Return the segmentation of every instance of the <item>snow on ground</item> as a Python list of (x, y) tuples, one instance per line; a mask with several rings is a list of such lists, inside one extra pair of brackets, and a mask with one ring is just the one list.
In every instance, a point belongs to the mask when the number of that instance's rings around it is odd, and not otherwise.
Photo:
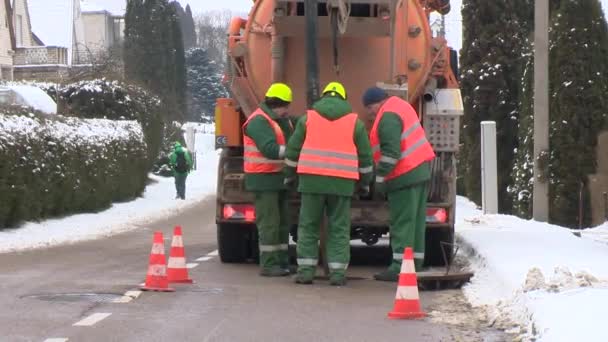
[(186, 200), (175, 200), (175, 190), (173, 178), (158, 177), (151, 174), (150, 177), (155, 183), (148, 186), (142, 196), (134, 201), (114, 204), (111, 208), (99, 213), (79, 214), (58, 219), (50, 219), (38, 223), (30, 222), (17, 229), (0, 231), (0, 252), (19, 251), (99, 238), (131, 230), (167, 216), (176, 214), (196, 205), (199, 201), (215, 191), (218, 154), (213, 149), (214, 134), (199, 133), (196, 138), (198, 169), (192, 172), (187, 179)]
[(470, 257), (476, 277), (464, 289), (465, 294), (473, 306), (484, 309), (493, 325), (509, 329), (525, 340), (552, 341), (608, 341), (608, 330), (602, 328), (608, 304), (608, 246), (589, 239), (577, 237), (570, 230), (544, 223), (529, 221), (506, 215), (483, 215), (468, 199), (458, 198), (456, 231), (459, 242), (464, 247), (464, 254)]

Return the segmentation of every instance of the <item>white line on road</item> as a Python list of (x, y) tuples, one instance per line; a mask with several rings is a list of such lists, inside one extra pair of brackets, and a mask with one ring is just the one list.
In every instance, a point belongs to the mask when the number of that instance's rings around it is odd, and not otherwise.
[(113, 303), (128, 303), (137, 298), (140, 296), (142, 291), (127, 291), (123, 296), (114, 300), (113, 299)]
[(201, 257), (195, 260), (201, 262), (210, 260), (213, 258), (209, 256), (205, 256)]
[(209, 256), (217, 256), (218, 254), (218, 250), (215, 250), (207, 254)]
[(49, 338), (45, 340), (43, 341), (45, 342), (67, 342), (68, 340), (68, 338)]
[(80, 321), (72, 325), (75, 326), (92, 326), (95, 324), (111, 315), (111, 313), (95, 313)]
[(191, 269), (199, 265), (198, 263), (187, 263), (186, 266), (189, 269)]

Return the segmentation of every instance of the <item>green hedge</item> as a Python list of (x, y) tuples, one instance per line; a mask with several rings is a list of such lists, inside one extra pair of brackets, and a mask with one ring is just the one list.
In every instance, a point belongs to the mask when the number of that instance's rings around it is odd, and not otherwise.
[(24, 108), (0, 108), (0, 228), (16, 226), (21, 222), (85, 211), (98, 211), (109, 207), (112, 202), (132, 199), (140, 195), (145, 187), (149, 165), (146, 142), (140, 124), (132, 120), (115, 121), (103, 119), (84, 119), (65, 117), (57, 115), (49, 116), (31, 112)]

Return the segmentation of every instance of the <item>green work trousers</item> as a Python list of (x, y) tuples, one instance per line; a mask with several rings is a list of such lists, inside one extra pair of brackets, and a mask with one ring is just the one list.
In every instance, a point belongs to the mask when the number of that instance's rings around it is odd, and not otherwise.
[(350, 260), (351, 202), (351, 197), (335, 195), (301, 193), (301, 205), (298, 230), (297, 256), (298, 266), (298, 276), (305, 278), (314, 279), (317, 262), (318, 264), (320, 227), (325, 211), (328, 218), (327, 235), (327, 258), (331, 279), (339, 279), (344, 277)]
[(428, 185), (425, 181), (425, 183), (419, 184), (387, 193), (390, 213), (390, 241), (393, 253), (393, 260), (388, 270), (399, 274), (400, 270), (405, 247), (411, 247), (414, 253), (415, 266), (417, 270), (421, 269), (424, 262), (426, 222), (426, 208)]
[(279, 268), (287, 269), (289, 267), (288, 254), (289, 233), (288, 210), (288, 197), (286, 191), (264, 191), (255, 193), (256, 224), (258, 229), (260, 258), (260, 264), (261, 268), (269, 270)]

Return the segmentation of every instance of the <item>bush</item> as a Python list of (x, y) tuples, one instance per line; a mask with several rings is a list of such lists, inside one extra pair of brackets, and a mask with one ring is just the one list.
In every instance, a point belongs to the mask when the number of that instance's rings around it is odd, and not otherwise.
[(109, 81), (102, 79), (100, 80), (84, 81), (63, 86), (56, 90), (49, 86), (47, 92), (55, 92), (59, 94), (58, 107), (60, 112), (70, 116), (76, 116), (82, 118), (101, 118), (115, 120), (137, 120), (142, 126), (148, 148), (147, 153), (149, 157), (148, 164), (150, 170), (156, 161), (162, 145), (164, 124), (160, 99), (141, 88), (116, 81)]
[(112, 202), (132, 199), (140, 195), (145, 187), (148, 169), (147, 147), (141, 127), (135, 120), (114, 121), (103, 119), (84, 119), (65, 117), (57, 115), (47, 116), (23, 108), (5, 107), (0, 110), (0, 228), (15, 226), (21, 222), (79, 212), (102, 210), (110, 206)]

